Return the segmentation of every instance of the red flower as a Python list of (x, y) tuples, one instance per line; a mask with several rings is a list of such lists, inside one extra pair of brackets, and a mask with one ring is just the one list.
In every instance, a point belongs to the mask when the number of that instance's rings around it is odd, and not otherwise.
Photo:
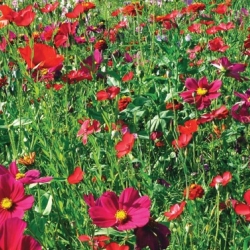
[(191, 134), (197, 131), (198, 129), (197, 120), (195, 119), (191, 120), (189, 120), (184, 123), (184, 126), (178, 125), (178, 127), (177, 131), (182, 134)]
[(249, 221), (250, 221), (250, 190), (247, 190), (244, 195), (244, 199), (246, 202), (246, 204), (242, 203), (235, 204), (234, 209), (236, 213), (240, 215), (244, 215), (246, 220)]
[(180, 204), (176, 204), (171, 206), (170, 209), (170, 211), (164, 213), (164, 215), (168, 218), (169, 222), (171, 220), (173, 220), (179, 217), (182, 213), (186, 204), (185, 200), (184, 202), (183, 200)]
[(229, 6), (225, 3), (220, 3), (222, 4), (218, 4), (215, 10), (214, 8), (212, 11), (218, 14), (222, 15), (226, 13), (227, 11), (227, 7)]
[(223, 39), (221, 37), (218, 37), (214, 38), (215, 39), (209, 41), (208, 44), (209, 49), (212, 51), (224, 52), (230, 47), (227, 45), (225, 45)]
[(182, 110), (183, 108), (183, 104), (179, 102), (175, 99), (174, 98), (173, 102), (167, 102), (166, 105), (166, 110)]
[(99, 250), (97, 249), (101, 248), (103, 249), (105, 247), (106, 243), (105, 241), (107, 241), (111, 238), (110, 237), (103, 235), (91, 237), (87, 235), (81, 235), (77, 238), (82, 242), (88, 242), (91, 247), (92, 245), (92, 249), (95, 250)]
[(229, 112), (225, 105), (222, 105), (221, 107), (215, 110), (210, 113), (204, 114), (197, 120), (197, 123), (198, 125), (201, 124), (212, 121), (214, 119), (220, 119), (218, 120), (224, 119), (228, 116)]
[(120, 245), (115, 242), (113, 242), (109, 243), (108, 245), (106, 245), (105, 249), (108, 250), (129, 250), (129, 246), (124, 245)]
[(87, 139), (88, 135), (89, 135), (95, 132), (100, 132), (101, 130), (100, 126), (101, 126), (100, 122), (96, 120), (94, 120), (86, 119), (82, 124), (80, 129), (77, 134), (77, 137), (82, 136), (82, 141), (85, 146), (87, 143)]
[(54, 4), (47, 4), (42, 8), (39, 10), (43, 13), (47, 13), (52, 12), (59, 6), (59, 2), (54, 2)]
[(118, 107), (119, 111), (121, 111), (125, 109), (126, 109), (126, 108), (128, 105), (132, 100), (131, 98), (127, 96), (123, 96), (118, 102)]
[(193, 13), (198, 12), (205, 9), (206, 8), (205, 4), (201, 3), (194, 3), (192, 4), (191, 4), (188, 6), (182, 9), (181, 12), (182, 14), (189, 13)]
[(120, 88), (115, 86), (110, 86), (112, 87), (109, 87), (105, 90), (98, 91), (96, 94), (97, 100), (99, 101), (108, 100), (106, 99), (110, 100), (114, 99), (120, 92)]
[(185, 189), (183, 194), (185, 198), (188, 193), (188, 199), (193, 200), (195, 200), (197, 198), (202, 198), (204, 194), (204, 190), (201, 185), (195, 184), (191, 184), (190, 186)]
[(217, 189), (218, 185), (222, 184), (220, 185), (224, 186), (227, 185), (232, 178), (232, 176), (230, 172), (229, 171), (225, 171), (227, 172), (224, 172), (222, 176), (220, 175), (217, 176), (213, 178), (211, 183), (208, 185), (211, 187), (216, 187)]
[(106, 41), (103, 39), (101, 39), (95, 43), (94, 48), (97, 50), (104, 50), (108, 48)]
[(61, 55), (56, 54), (56, 53), (55, 49), (45, 44), (37, 43), (35, 43), (33, 48), (32, 49), (29, 45), (23, 48), (18, 48), (19, 53), (20, 53), (22, 58), (26, 61), (27, 64), (29, 69), (47, 69), (55, 67), (62, 63), (64, 59), (65, 58)]
[(183, 99), (186, 102), (192, 104), (196, 104), (197, 110), (201, 110), (211, 105), (211, 100), (214, 99), (218, 98), (221, 94), (217, 92), (221, 86), (222, 83), (221, 80), (216, 80), (209, 85), (206, 77), (204, 77), (199, 80), (198, 81), (192, 78), (187, 78), (185, 82), (185, 86), (189, 89), (188, 90), (181, 93), (180, 95)]
[(84, 174), (85, 173), (81, 170), (81, 166), (80, 168), (79, 166), (75, 168), (73, 173), (67, 178), (67, 180), (69, 184), (75, 184), (79, 183), (83, 180)]
[(125, 82), (129, 81), (133, 79), (134, 75), (132, 71), (129, 72), (122, 77), (122, 81)]
[(95, 8), (95, 4), (90, 2), (85, 2), (81, 3), (77, 3), (72, 12), (69, 12), (65, 14), (66, 17), (71, 18), (78, 18), (80, 14), (88, 12), (90, 9), (94, 9)]
[(172, 141), (172, 145), (175, 146), (173, 147), (178, 149), (181, 148), (186, 147), (188, 145), (192, 138), (192, 134), (181, 134), (177, 140)]
[(198, 33), (198, 34), (202, 32), (201, 29), (201, 24), (200, 23), (196, 23), (191, 25), (188, 27), (188, 30), (193, 33)]
[(121, 141), (116, 144), (115, 148), (117, 152), (117, 157), (120, 158), (131, 152), (132, 149), (134, 144), (135, 139), (134, 135), (128, 132), (124, 134)]
[(138, 227), (142, 227), (148, 223), (150, 215), (150, 210), (149, 212), (151, 202), (148, 196), (144, 196), (140, 197), (138, 191), (131, 187), (124, 189), (119, 197), (113, 192), (109, 191), (103, 193), (99, 199), (98, 204), (89, 208), (89, 214), (95, 225), (105, 228), (112, 227), (120, 231), (133, 229)]

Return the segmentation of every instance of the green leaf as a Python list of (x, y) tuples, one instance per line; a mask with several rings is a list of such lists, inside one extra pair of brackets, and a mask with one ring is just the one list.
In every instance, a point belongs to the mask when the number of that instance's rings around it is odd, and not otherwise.
[(50, 214), (52, 207), (52, 195), (51, 195), (48, 193), (44, 193), (40, 198), (39, 204), (36, 207), (35, 205), (35, 210), (36, 212), (46, 216)]

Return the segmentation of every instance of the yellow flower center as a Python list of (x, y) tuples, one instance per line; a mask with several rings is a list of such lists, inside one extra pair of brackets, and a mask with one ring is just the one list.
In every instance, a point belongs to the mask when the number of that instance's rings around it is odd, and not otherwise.
[(120, 221), (123, 221), (127, 219), (127, 212), (124, 210), (118, 210), (115, 215), (115, 218)]
[(11, 208), (13, 203), (11, 199), (7, 198), (3, 198), (1, 202), (1, 207), (4, 209), (10, 209)]
[(17, 179), (15, 180), (18, 180), (26, 176), (24, 175), (26, 174), (21, 173), (17, 173), (15, 178)]
[(196, 187), (196, 184), (191, 184), (190, 187), (192, 189)]
[(250, 101), (250, 97), (246, 100), (248, 100), (249, 103)]
[(40, 70), (42, 71), (40, 71), (42, 75), (46, 75), (48, 73), (48, 69), (44, 69), (46, 68), (42, 69)]
[(204, 88), (201, 88), (199, 87), (196, 92), (198, 93), (196, 94), (201, 96), (206, 94), (208, 90)]

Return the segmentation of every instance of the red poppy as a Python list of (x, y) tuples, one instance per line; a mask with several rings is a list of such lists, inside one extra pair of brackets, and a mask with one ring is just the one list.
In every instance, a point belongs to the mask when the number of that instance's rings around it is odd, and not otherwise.
[(115, 86), (110, 86), (112, 87), (109, 87), (105, 90), (98, 91), (96, 94), (97, 100), (99, 101), (108, 100), (106, 99), (110, 100), (115, 98), (120, 92), (120, 88)]
[(228, 171), (224, 172), (222, 176), (220, 175), (218, 175), (212, 179), (212, 181), (209, 185), (210, 187), (214, 187), (219, 188), (217, 187), (221, 184), (222, 186), (226, 186), (232, 178), (232, 174)]
[(222, 4), (218, 4), (215, 10), (214, 8), (212, 11), (218, 14), (223, 15), (227, 12), (228, 5), (225, 3), (220, 3)]
[(173, 147), (178, 149), (181, 148), (186, 147), (188, 145), (192, 138), (192, 134), (181, 134), (178, 138), (177, 140), (172, 141), (172, 143)]
[(246, 204), (242, 203), (235, 204), (234, 209), (236, 213), (240, 215), (244, 215), (246, 220), (249, 221), (250, 221), (250, 190), (247, 190), (244, 195), (244, 199), (246, 202)]
[(116, 144), (115, 148), (117, 152), (117, 157), (120, 158), (131, 152), (132, 149), (134, 144), (135, 139), (134, 135), (128, 132), (124, 134), (121, 141)]
[(185, 200), (184, 202), (183, 200), (180, 204), (176, 204), (171, 206), (170, 209), (170, 211), (164, 213), (164, 215), (168, 218), (169, 222), (171, 220), (173, 220), (179, 217), (182, 213), (186, 204)]
[(188, 193), (188, 199), (193, 200), (195, 200), (197, 198), (202, 198), (204, 194), (204, 190), (201, 185), (195, 184), (191, 184), (190, 186), (185, 189), (183, 193), (184, 197), (186, 197)]
[(230, 47), (227, 45), (225, 45), (223, 39), (221, 37), (218, 37), (214, 38), (215, 39), (209, 41), (208, 44), (209, 49), (212, 51), (224, 52)]
[(122, 77), (122, 81), (125, 82), (129, 81), (133, 79), (134, 75), (132, 71), (129, 72)]
[(75, 168), (73, 173), (72, 174), (68, 176), (67, 180), (69, 184), (76, 184), (82, 181), (84, 176), (84, 172), (80, 169), (82, 168), (78, 166), (78, 167)]
[(189, 120), (184, 123), (184, 126), (180, 125), (178, 125), (178, 129), (177, 129), (179, 133), (184, 134), (191, 134), (197, 131), (198, 129), (197, 120), (195, 119), (191, 120)]
[(27, 26), (31, 24), (34, 20), (36, 14), (35, 13), (32, 9), (33, 7), (32, 5), (28, 5), (27, 7), (17, 12), (13, 20), (14, 23), (18, 26)]
[(59, 2), (55, 2), (52, 4), (47, 4), (42, 8), (39, 10), (43, 13), (47, 13), (52, 12), (59, 6)]
[(181, 12), (182, 14), (189, 13), (193, 13), (198, 12), (205, 9), (206, 8), (205, 4), (201, 3), (194, 3), (192, 4), (191, 4), (188, 6), (182, 9)]
[(191, 25), (188, 27), (188, 30), (193, 33), (198, 33), (199, 35), (202, 31), (201, 28), (201, 24), (200, 23), (196, 23)]
[(64, 15), (68, 18), (78, 18), (80, 14), (88, 12), (90, 9), (94, 9), (95, 8), (95, 4), (90, 2), (85, 2), (81, 3), (77, 3), (72, 12), (69, 12)]
[(33, 48), (32, 49), (29, 45), (23, 48), (18, 48), (19, 53), (20, 53), (22, 58), (25, 60), (28, 65), (29, 70), (30, 69), (47, 69), (55, 67), (62, 63), (64, 59), (65, 58), (61, 55), (56, 54), (56, 53), (55, 49), (45, 44), (37, 43), (35, 43)]

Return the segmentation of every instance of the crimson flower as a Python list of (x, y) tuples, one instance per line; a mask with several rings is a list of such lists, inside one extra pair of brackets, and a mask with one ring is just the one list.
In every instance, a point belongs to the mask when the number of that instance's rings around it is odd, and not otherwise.
[(220, 119), (225, 119), (228, 115), (229, 112), (225, 105), (222, 105), (220, 108), (216, 109), (210, 113), (208, 113), (201, 115), (201, 116), (197, 121), (198, 126), (200, 124), (201, 124), (212, 121), (212, 120), (217, 119), (222, 120)]
[(208, 42), (208, 46), (211, 51), (225, 52), (229, 47), (228, 45), (225, 45), (223, 39), (221, 37), (217, 37), (213, 39)]
[(120, 158), (131, 152), (132, 149), (134, 144), (135, 139), (134, 135), (128, 132), (124, 134), (121, 141), (116, 144), (115, 148), (117, 152), (117, 157)]
[(184, 123), (184, 126), (180, 125), (178, 125), (178, 129), (177, 129), (179, 133), (184, 134), (191, 134), (197, 131), (198, 129), (197, 120), (195, 119), (191, 119), (193, 120), (189, 120)]
[(86, 119), (82, 124), (80, 129), (77, 134), (77, 137), (82, 137), (82, 141), (85, 146), (87, 143), (87, 139), (88, 135), (89, 135), (95, 132), (100, 132), (101, 130), (100, 126), (101, 126), (100, 122), (96, 120)]
[(195, 184), (191, 184), (190, 186), (185, 189), (183, 193), (184, 197), (186, 197), (188, 193), (188, 199), (193, 200), (195, 200), (197, 198), (202, 198), (204, 194), (204, 190), (201, 185)]
[(120, 231), (133, 229), (138, 227), (142, 227), (148, 223), (150, 215), (150, 204), (151, 202), (148, 196), (144, 196), (140, 197), (138, 191), (131, 187), (124, 189), (119, 197), (113, 192), (109, 191), (103, 193), (99, 200), (98, 204), (89, 208), (89, 214), (95, 225), (105, 228), (109, 227), (113, 227)]
[(206, 108), (211, 104), (211, 100), (218, 98), (221, 94), (217, 92), (220, 88), (222, 84), (221, 80), (216, 80), (210, 84), (209, 85), (207, 79), (208, 78), (204, 77), (197, 81), (196, 79), (192, 78), (187, 78), (185, 82), (185, 85), (188, 90), (181, 93), (180, 94), (184, 101), (191, 104), (196, 104), (196, 108), (199, 110)]
[(81, 166), (80, 168), (79, 166), (75, 168), (73, 173), (72, 174), (68, 176), (67, 180), (69, 184), (76, 184), (82, 181), (83, 180), (84, 172), (81, 170)]
[(171, 233), (169, 229), (164, 225), (157, 222), (154, 219), (150, 218), (148, 223), (143, 227), (137, 228), (133, 231), (136, 237), (136, 245), (135, 250), (140, 250), (146, 248), (147, 246), (152, 250), (157, 250), (166, 249), (169, 245), (169, 241), (168, 237), (169, 237)]
[(226, 186), (232, 178), (232, 174), (228, 171), (224, 172), (222, 176), (220, 175), (218, 175), (212, 179), (212, 181), (209, 185), (210, 187), (214, 187), (219, 188), (217, 187), (221, 184), (222, 186)]
[(212, 11), (218, 14), (223, 15), (227, 12), (227, 7), (229, 6), (225, 3), (220, 3), (222, 4), (218, 4), (216, 8), (217, 9), (212, 9)]
[(95, 4), (90, 2), (85, 2), (81, 3), (77, 3), (72, 12), (69, 12), (64, 15), (68, 18), (78, 18), (80, 14), (85, 13), (87, 13), (90, 9), (94, 9), (95, 8)]
[(231, 63), (228, 59), (227, 57), (222, 57), (212, 62), (211, 65), (212, 65), (217, 68), (218, 68), (220, 72), (225, 73), (225, 76), (228, 76), (233, 78), (239, 81), (242, 81), (242, 79), (247, 79), (240, 76), (240, 72), (244, 72), (246, 68), (246, 64), (235, 63)]
[(0, 249), (3, 250), (41, 250), (42, 248), (40, 244), (33, 238), (31, 236), (23, 235), (25, 229), (27, 225), (27, 223), (16, 217), (14, 218), (10, 218), (5, 220), (0, 226)]
[(250, 123), (250, 89), (248, 89), (244, 94), (242, 93), (235, 92), (234, 94), (242, 99), (242, 101), (233, 105), (231, 111), (232, 117), (236, 120), (240, 121), (242, 123)]
[(236, 203), (234, 207), (235, 212), (240, 215), (244, 215), (246, 220), (246, 221), (250, 221), (250, 190), (247, 190), (244, 195), (244, 199), (246, 202), (246, 204), (242, 203)]
[(106, 99), (110, 100), (114, 99), (120, 92), (120, 88), (115, 86), (110, 86), (112, 87), (109, 87), (105, 90), (98, 91), (96, 94), (97, 100), (99, 101), (108, 100)]
[(105, 247), (106, 250), (129, 250), (129, 246), (123, 245), (119, 245), (119, 244), (115, 242), (112, 242), (107, 245)]
[(184, 202), (183, 200), (180, 204), (176, 204), (171, 206), (170, 209), (170, 211), (164, 213), (164, 215), (168, 218), (169, 222), (171, 220), (173, 220), (179, 217), (182, 213), (186, 204), (185, 200)]
[(64, 57), (61, 55), (56, 54), (56, 53), (55, 49), (45, 44), (37, 43), (35, 43), (33, 48), (32, 49), (29, 45), (23, 48), (18, 48), (19, 53), (20, 53), (22, 58), (24, 59), (27, 64), (29, 69), (46, 69), (53, 68), (63, 63)]
[(0, 224), (2, 224), (6, 219), (15, 217), (22, 218), (26, 210), (30, 209), (33, 205), (34, 200), (33, 196), (29, 195), (25, 195), (25, 192), (24, 187), (22, 183), (17, 181), (9, 174), (3, 174), (5, 175), (0, 175)]
[(172, 143), (173, 147), (177, 149), (185, 147), (188, 145), (192, 138), (192, 134), (181, 134), (178, 138), (177, 140), (172, 141)]
[(37, 170), (30, 170), (25, 173), (21, 173), (18, 168), (15, 160), (11, 163), (10, 163), (9, 167), (7, 170), (4, 166), (0, 165), (0, 175), (8, 174), (10, 175), (18, 181), (24, 184), (41, 183), (47, 183), (51, 181), (54, 178), (50, 176), (48, 177), (41, 177), (40, 179), (40, 172)]

